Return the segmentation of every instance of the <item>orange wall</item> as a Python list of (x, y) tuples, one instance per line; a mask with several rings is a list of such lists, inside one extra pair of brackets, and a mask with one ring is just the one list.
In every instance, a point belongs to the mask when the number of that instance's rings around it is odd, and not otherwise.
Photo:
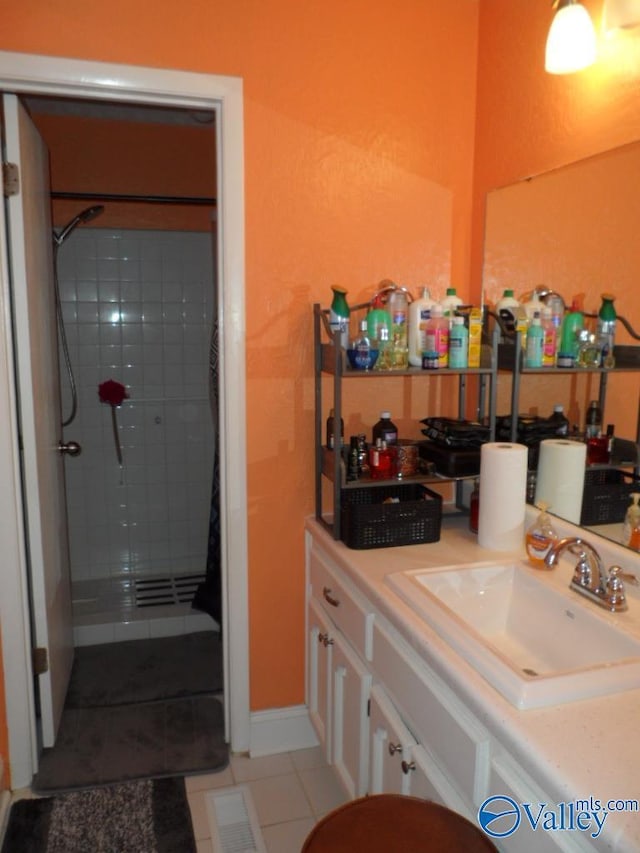
[[(244, 81), (246, 242), (248, 479), (251, 690), (252, 709), (286, 706), (304, 701), (304, 583), (303, 518), (313, 511), (313, 401), (311, 304), (328, 303), (331, 284), (345, 284), (354, 302), (369, 294), (385, 276), (415, 288), (427, 282), (440, 296), (451, 279), (465, 296), (468, 289), (478, 0), (350, 0), (309, 0), (234, 0), (176, 5), (168, 0), (113, 0), (109, 4), (36, 0), (28, 4), (3, 2), (0, 49), (242, 76)], [(370, 426), (378, 419), (379, 402), (365, 399), (356, 416)], [(406, 418), (412, 394), (403, 388), (391, 401), (398, 418)]]

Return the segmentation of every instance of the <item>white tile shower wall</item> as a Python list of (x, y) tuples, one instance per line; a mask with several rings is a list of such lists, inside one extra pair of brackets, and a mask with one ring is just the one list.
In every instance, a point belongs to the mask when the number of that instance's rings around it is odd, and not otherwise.
[[(65, 459), (72, 579), (77, 580), (126, 574), (177, 574), (205, 569), (213, 455), (213, 432), (208, 390), (208, 357), (213, 305), (213, 276), (211, 236), (205, 233), (113, 230), (79, 227), (58, 251), (58, 267), (62, 310), (78, 391), (78, 418), (64, 430), (65, 440), (76, 440), (83, 446), (80, 457)], [(125, 385), (130, 396), (116, 411), (124, 467), (117, 465), (110, 406), (99, 401), (98, 385), (109, 378)], [(71, 412), (69, 386), (61, 356), (63, 418)]]

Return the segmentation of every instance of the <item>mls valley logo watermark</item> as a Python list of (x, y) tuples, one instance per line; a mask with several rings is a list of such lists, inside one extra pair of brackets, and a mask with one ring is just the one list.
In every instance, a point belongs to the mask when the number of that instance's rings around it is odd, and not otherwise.
[(593, 797), (566, 803), (562, 802), (554, 805), (545, 803), (518, 803), (507, 795), (496, 795), (485, 800), (479, 808), (477, 818), (480, 825), (486, 834), (497, 839), (509, 837), (521, 828), (528, 827), (534, 831), (547, 832), (573, 831), (587, 833), (595, 839), (600, 836), (608, 816), (612, 812), (631, 811), (640, 812), (640, 801), (633, 799), (612, 799), (604, 801)]

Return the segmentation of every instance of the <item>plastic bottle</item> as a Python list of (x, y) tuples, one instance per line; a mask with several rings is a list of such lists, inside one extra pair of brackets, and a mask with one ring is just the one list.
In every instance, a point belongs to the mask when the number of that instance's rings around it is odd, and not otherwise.
[(349, 453), (348, 457), (347, 476), (347, 481), (354, 481), (359, 479), (359, 457), (358, 436), (351, 436), (350, 441)]
[(425, 340), (425, 351), (436, 355), (436, 359), (433, 366), (439, 368), (446, 368), (448, 364), (449, 340), (449, 322), (443, 315), (443, 309), (441, 305), (435, 305), (431, 312), (431, 317), (427, 324)]
[(637, 504), (640, 499), (640, 493), (631, 493), (632, 502), (627, 509), (623, 525), (622, 538), (621, 540), (623, 545), (629, 546), (630, 544), (633, 531), (640, 526), (640, 506)]
[(546, 503), (541, 501), (535, 504), (540, 511), (537, 518), (527, 531), (525, 537), (525, 546), (530, 564), (536, 568), (543, 569), (547, 568), (545, 562), (545, 557), (557, 539), (557, 535), (547, 511), (549, 507)]
[[(336, 433), (335, 412), (333, 408), (331, 408), (326, 423), (326, 447), (332, 450), (336, 447)], [(340, 426), (339, 443), (341, 447), (344, 443), (344, 422), (342, 418), (340, 420)]]
[(330, 307), (329, 324), (333, 333), (340, 332), (340, 344), (345, 350), (348, 346), (349, 340), (349, 325), (350, 311), (346, 297), (347, 291), (343, 288), (336, 286), (332, 286), (333, 296), (332, 302)]
[(421, 367), (423, 354), (425, 351), (426, 329), (427, 323), (431, 316), (431, 311), (436, 302), (430, 296), (428, 287), (423, 287), (420, 297), (412, 302), (409, 308), (409, 362), (412, 366)]
[(585, 422), (585, 439), (596, 438), (600, 436), (602, 429), (602, 413), (597, 399), (590, 402), (586, 415)]
[(379, 337), (377, 342), (378, 356), (374, 366), (374, 370), (383, 371), (391, 370), (393, 366), (392, 361), (393, 354), (389, 328), (382, 326), (378, 330)]
[(544, 336), (544, 331), (542, 327), (539, 312), (535, 312), (533, 319), (527, 333), (525, 356), (525, 367), (530, 368), (538, 368), (542, 367)]
[(530, 323), (536, 310), (537, 311), (542, 312), (544, 305), (540, 298), (539, 292), (535, 289), (531, 295), (530, 299), (522, 303), (522, 307), (526, 315), (528, 323)]
[(558, 337), (560, 334), (565, 311), (564, 300), (560, 295), (552, 291), (545, 296), (544, 301), (547, 307), (551, 308), (552, 321), (556, 327), (558, 332)]
[(552, 422), (556, 425), (555, 434), (562, 436), (568, 436), (569, 432), (569, 421), (564, 414), (564, 407), (560, 404), (555, 404), (551, 418)]
[(362, 369), (367, 370), (370, 366), (372, 346), (368, 334), (368, 326), (366, 318), (360, 321), (360, 334), (353, 342), (351, 347), (354, 352), (354, 361), (356, 369)]
[(387, 446), (387, 442), (379, 438), (375, 441), (375, 446), (371, 448), (369, 461), (371, 476), (372, 479), (389, 479), (392, 475), (392, 461), (391, 454)]
[(610, 368), (615, 367), (614, 348), (617, 315), (614, 305), (615, 296), (607, 293), (601, 294), (602, 302), (598, 313), (596, 334), (602, 354), (601, 363), (603, 367)]
[(408, 332), (409, 302), (406, 290), (402, 288), (397, 288), (390, 293), (387, 305), (391, 320), (391, 348), (393, 369), (406, 369), (408, 365)]
[(462, 316), (454, 316), (449, 334), (449, 345), (448, 364), (449, 368), (467, 368), (468, 364), (469, 334)]
[(570, 310), (564, 317), (562, 323), (557, 363), (559, 367), (574, 367), (576, 363), (579, 347), (578, 332), (584, 328), (584, 317), (583, 313), (580, 309), (578, 303), (574, 300)]
[(515, 332), (517, 328), (517, 324), (519, 315), (520, 303), (514, 296), (514, 291), (511, 289), (505, 289), (501, 298), (496, 302), (496, 311), (506, 329), (509, 331)]
[(556, 361), (556, 354), (557, 328), (552, 320), (551, 310), (548, 306), (544, 306), (541, 313), (541, 323), (543, 330), (543, 344), (542, 367), (555, 367)]
[(382, 294), (377, 294), (372, 301), (371, 307), (366, 316), (367, 324), (367, 334), (374, 348), (379, 348), (377, 345), (381, 336), (379, 331), (383, 329), (391, 330), (391, 318), (384, 305)]
[(376, 444), (378, 438), (385, 441), (387, 445), (393, 445), (397, 443), (398, 435), (398, 431), (397, 427), (391, 420), (391, 413), (388, 411), (382, 411), (380, 414), (380, 420), (372, 427), (372, 434), (373, 444)]
[(463, 304), (463, 300), (457, 295), (455, 287), (448, 287), (446, 291), (445, 297), (441, 300), (440, 304), (443, 310), (443, 316), (451, 320), (459, 306)]

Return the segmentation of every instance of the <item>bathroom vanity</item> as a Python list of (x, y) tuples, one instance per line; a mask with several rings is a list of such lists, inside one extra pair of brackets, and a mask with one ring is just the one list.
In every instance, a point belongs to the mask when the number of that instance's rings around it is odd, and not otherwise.
[[(640, 851), (640, 813), (633, 801), (640, 800), (640, 739), (636, 732), (640, 707), (640, 587), (627, 583), (628, 611), (613, 614), (569, 590), (576, 556), (564, 554), (555, 570), (543, 572), (529, 568), (524, 553), (493, 552), (480, 548), (463, 517), (445, 518), (439, 543), (355, 551), (335, 540), (315, 519), (306, 525), (307, 617), (307, 701), (312, 722), (328, 759), (350, 797), (383, 792), (400, 792), (435, 800), (478, 822), (478, 809), (490, 796), (501, 797), (488, 807), (504, 811), (506, 796), (518, 805), (519, 818), (504, 817), (490, 825), (505, 836), (492, 839), (502, 851)], [(589, 532), (585, 538), (597, 546), (606, 568), (615, 563), (640, 576), (640, 557)], [(547, 674), (535, 663), (517, 663), (521, 650), (510, 647), (511, 634), (520, 633), (536, 657), (536, 635)], [(504, 639), (496, 657), (490, 619), (507, 608), (498, 634)], [(557, 521), (559, 536), (582, 536), (582, 529)], [(502, 580), (475, 596), (487, 571)], [(605, 817), (595, 801), (620, 801)], [(576, 648), (585, 645), (587, 662)]]

